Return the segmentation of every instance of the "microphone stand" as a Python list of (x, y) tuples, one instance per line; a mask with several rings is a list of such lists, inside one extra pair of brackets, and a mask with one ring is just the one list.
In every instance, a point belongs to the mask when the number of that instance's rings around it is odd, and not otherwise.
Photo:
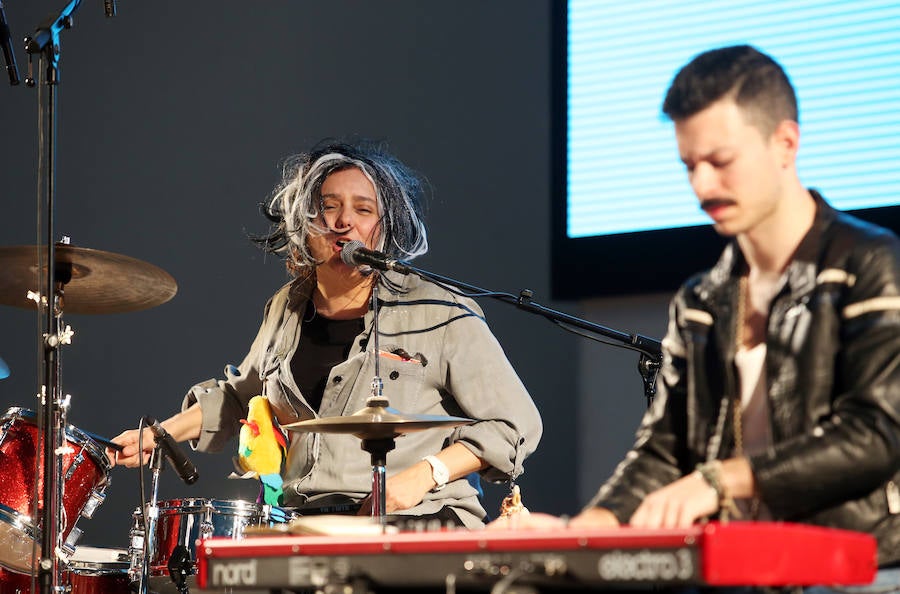
[[(656, 383), (662, 355), (660, 341), (638, 334), (630, 334), (602, 326), (574, 316), (548, 308), (533, 301), (533, 292), (528, 289), (522, 289), (517, 297), (510, 294), (491, 291), (419, 268), (406, 261), (397, 261), (391, 265), (403, 274), (412, 273), (427, 281), (440, 285), (450, 285), (470, 292), (477, 297), (491, 297), (533, 314), (539, 315), (562, 326), (572, 326), (617, 341), (622, 347), (639, 352), (638, 370), (642, 379), (644, 392), (648, 408), (652, 404), (656, 391)], [(580, 333), (578, 334), (596, 341), (601, 339)]]
[[(46, 87), (47, 105), (42, 104), (39, 92), (40, 124), (40, 149), (39, 184), (43, 173), (46, 177), (42, 190), (38, 192), (38, 219), (40, 223), (41, 206), (46, 206), (46, 278), (36, 299), (39, 311), (44, 313), (42, 333), (43, 384), (39, 390), (41, 415), (43, 467), (43, 507), (41, 515), (41, 557), (38, 570), (39, 591), (44, 594), (56, 592), (61, 581), (60, 554), (62, 487), (61, 477), (64, 412), (60, 404), (59, 365), (59, 345), (67, 342), (68, 337), (60, 333), (58, 317), (63, 309), (62, 286), (69, 279), (57, 279), (55, 263), (54, 212), (56, 163), (57, 96), (59, 56), (59, 35), (62, 30), (72, 26), (72, 17), (81, 4), (81, 0), (71, 0), (56, 18), (51, 17), (36, 29), (34, 37), (26, 39), (26, 51), (29, 55), (40, 54), (41, 64), (46, 66), (42, 81)], [(34, 87), (34, 81), (29, 77), (25, 84)]]

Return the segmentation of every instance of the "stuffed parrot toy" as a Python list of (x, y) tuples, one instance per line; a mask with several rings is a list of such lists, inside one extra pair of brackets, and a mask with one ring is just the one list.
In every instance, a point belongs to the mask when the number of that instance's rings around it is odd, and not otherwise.
[(270, 405), (265, 396), (255, 396), (249, 400), (247, 418), (239, 420), (242, 425), (240, 430), (237, 463), (247, 476), (256, 476), (261, 482), (261, 498), (264, 503), (271, 505), (281, 505), (283, 492), (281, 472), (287, 449), (287, 440), (273, 417)]

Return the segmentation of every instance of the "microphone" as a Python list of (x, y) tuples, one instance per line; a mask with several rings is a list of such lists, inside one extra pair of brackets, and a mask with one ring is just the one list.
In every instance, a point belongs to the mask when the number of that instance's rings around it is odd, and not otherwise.
[(409, 264), (403, 261), (394, 259), (379, 251), (367, 249), (361, 241), (357, 240), (353, 240), (343, 244), (341, 251), (341, 258), (343, 262), (349, 266), (368, 266), (375, 269), (382, 270), (390, 270), (405, 275), (409, 274), (413, 271)]
[(104, 5), (105, 17), (109, 18), (110, 17), (116, 17), (116, 0), (104, 0)]
[(16, 62), (15, 54), (12, 48), (10, 30), (3, 7), (2, 0), (0, 0), (0, 44), (4, 57), (9, 78), (10, 84), (14, 86), (20, 84), (19, 74)]
[(164, 453), (168, 458), (171, 465), (181, 479), (187, 484), (193, 484), (198, 479), (199, 475), (194, 465), (177, 445), (175, 441), (169, 433), (160, 425), (158, 421), (151, 417), (144, 417), (144, 422), (152, 431), (156, 444), (160, 446)]

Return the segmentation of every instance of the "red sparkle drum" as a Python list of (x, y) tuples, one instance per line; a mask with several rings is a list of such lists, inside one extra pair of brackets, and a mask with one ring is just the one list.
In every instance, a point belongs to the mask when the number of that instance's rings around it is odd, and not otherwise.
[(41, 590), (36, 577), (34, 579), (34, 587), (32, 590), (32, 576), (28, 574), (19, 573), (0, 567), (0, 594), (29, 594), (33, 591), (37, 592)]
[[(0, 545), (0, 566), (27, 574), (31, 568), (33, 547), (39, 559), (41, 537), (39, 521), (42, 516), (43, 468), (43, 456), (38, 445), (38, 431), (35, 412), (27, 409), (15, 407), (9, 409), (0, 419)], [(65, 430), (66, 449), (62, 457), (62, 472), (63, 490), (60, 530), (63, 540), (69, 535), (79, 516), (91, 517), (105, 496), (105, 490), (108, 485), (111, 466), (103, 448), (78, 429), (70, 425)], [(38, 493), (38, 506), (34, 505), (34, 493)]]
[(127, 551), (122, 549), (110, 549), (90, 547), (78, 547), (69, 560), (68, 569), (64, 574), (64, 582), (70, 594), (127, 594), (131, 592), (128, 572), (129, 568), (129, 556)]
[[(90, 547), (78, 547), (68, 562), (67, 568), (62, 570), (59, 587), (68, 594), (131, 594), (128, 572), (128, 554), (126, 550), (118, 549), (106, 549)], [(30, 574), (16, 572), (0, 567), (0, 594), (27, 594), (40, 591), (40, 584)]]

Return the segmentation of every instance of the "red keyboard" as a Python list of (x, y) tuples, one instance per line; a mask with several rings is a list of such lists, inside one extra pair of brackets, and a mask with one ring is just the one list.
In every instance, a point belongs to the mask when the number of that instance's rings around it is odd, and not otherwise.
[(734, 522), (726, 525), (711, 523), (684, 530), (642, 530), (626, 528), (602, 530), (407, 532), (374, 536), (261, 536), (242, 539), (213, 538), (198, 542), (198, 585), (202, 588), (258, 589), (263, 588), (304, 588), (363, 581), (377, 587), (442, 587), (451, 580), (455, 587), (487, 588), (506, 576), (523, 583), (592, 587), (640, 585), (745, 585), (768, 586), (828, 584), (835, 585), (865, 584), (873, 581), (877, 566), (876, 542), (871, 535), (790, 523)]

